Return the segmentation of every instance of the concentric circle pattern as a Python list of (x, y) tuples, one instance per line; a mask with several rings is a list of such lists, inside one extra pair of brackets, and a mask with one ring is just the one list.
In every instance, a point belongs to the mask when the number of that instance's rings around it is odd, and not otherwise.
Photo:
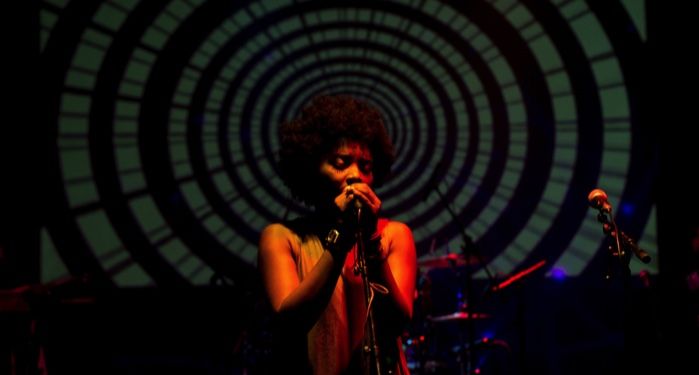
[[(593, 6), (581, 1), (161, 1), (45, 1), (40, 8), (44, 113), (40, 114), (53, 134), (51, 173), (47, 182), (49, 207), (42, 251), (58, 264), (44, 270), (44, 278), (88, 272), (104, 283), (119, 286), (157, 286), (204, 285), (221, 274), (243, 284), (254, 281), (258, 234), (267, 223), (303, 214), (308, 209), (292, 200), (277, 171), (277, 125), (295, 116), (309, 99), (321, 93), (342, 93), (364, 98), (381, 109), (398, 153), (391, 180), (379, 189), (385, 215), (405, 222), (413, 229), (418, 252), (459, 252), (468, 236), (494, 273), (505, 274), (545, 258), (549, 271), (556, 269), (573, 276), (600, 270), (597, 264), (608, 256), (601, 228), (587, 202), (587, 193), (598, 186), (608, 192), (618, 223), (654, 255), (655, 221), (653, 191), (657, 150), (645, 120), (641, 89), (645, 20), (642, 2), (607, 1)], [(632, 261), (632, 271), (639, 272), (639, 263)]]

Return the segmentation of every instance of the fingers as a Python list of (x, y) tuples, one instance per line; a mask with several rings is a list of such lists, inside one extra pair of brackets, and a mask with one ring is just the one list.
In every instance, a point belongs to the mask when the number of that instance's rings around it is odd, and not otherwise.
[(356, 183), (351, 185), (346, 188), (346, 192), (349, 202), (353, 201), (356, 197), (364, 206), (370, 208), (373, 213), (377, 214), (381, 206), (381, 201), (370, 186), (364, 183)]
[(335, 197), (335, 204), (341, 212), (345, 212), (352, 203), (354, 196), (349, 188), (350, 187), (346, 187), (339, 195)]

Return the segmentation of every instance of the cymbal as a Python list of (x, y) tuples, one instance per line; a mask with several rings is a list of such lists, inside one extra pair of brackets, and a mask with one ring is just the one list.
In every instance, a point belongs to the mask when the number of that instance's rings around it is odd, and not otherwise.
[(434, 317), (429, 319), (435, 322), (440, 322), (459, 321), (470, 320), (474, 319), (478, 320), (482, 319), (486, 319), (490, 317), (490, 315), (485, 313), (470, 312), (456, 312), (451, 314)]
[(431, 268), (448, 268), (469, 265), (475, 265), (479, 264), (478, 258), (474, 256), (469, 256), (453, 253), (440, 256), (429, 256), (423, 257), (417, 260), (418, 267)]

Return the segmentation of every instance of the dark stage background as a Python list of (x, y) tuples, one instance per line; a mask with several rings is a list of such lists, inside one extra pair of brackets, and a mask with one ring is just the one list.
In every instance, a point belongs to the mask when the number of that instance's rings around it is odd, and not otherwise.
[[(466, 251), (483, 259), (482, 265), (455, 268), (421, 267), (415, 318), (406, 328), (404, 343), (415, 373), (460, 373), (455, 350), (473, 340), (474, 367), (484, 374), (578, 374), (655, 373), (695, 366), (691, 359), (699, 351), (697, 286), (690, 278), (699, 268), (695, 94), (695, 59), (691, 54), (694, 33), (688, 10), (656, 1), (112, 1), (49, 0), (20, 2), (3, 11), (4, 69), (3, 182), (0, 254), (2, 373), (128, 373), (227, 374), (264, 373), (269, 347), (268, 314), (256, 275), (257, 238), (266, 223), (303, 214), (307, 209), (293, 201), (276, 173), (277, 124), (294, 116), (311, 97), (321, 93), (345, 93), (361, 97), (380, 107), (399, 155), (390, 181), (380, 189), (385, 214), (412, 226), (421, 259)], [(608, 241), (586, 196), (595, 187), (607, 192), (617, 225), (653, 257), (647, 265), (632, 257), (627, 278), (623, 263), (609, 255)], [(476, 336), (467, 337), (466, 320), (430, 324), (430, 319), (459, 311), (464, 301), (487, 317), (474, 321)], [(533, 271), (499, 292), (487, 292), (492, 286), (534, 266)]]

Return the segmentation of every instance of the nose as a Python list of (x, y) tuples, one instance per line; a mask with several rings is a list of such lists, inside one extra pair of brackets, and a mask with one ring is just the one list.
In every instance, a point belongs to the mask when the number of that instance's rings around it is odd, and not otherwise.
[(346, 180), (346, 184), (349, 185), (362, 182), (361, 175), (358, 165), (354, 163), (348, 167)]

